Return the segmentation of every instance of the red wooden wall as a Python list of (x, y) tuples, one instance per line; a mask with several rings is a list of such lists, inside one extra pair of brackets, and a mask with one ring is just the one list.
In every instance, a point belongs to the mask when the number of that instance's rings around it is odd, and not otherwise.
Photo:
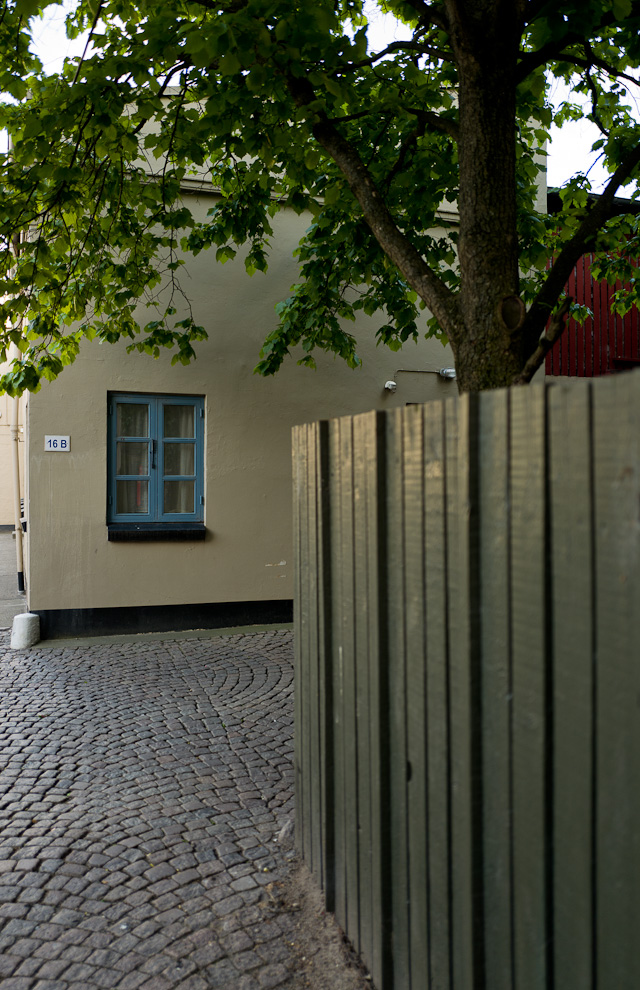
[(568, 320), (565, 332), (547, 356), (545, 368), (547, 375), (557, 375), (583, 377), (594, 377), (614, 373), (640, 364), (640, 311), (635, 307), (624, 317), (612, 313), (610, 307), (611, 298), (615, 289), (604, 282), (595, 282), (591, 275), (591, 256), (583, 256), (573, 272), (567, 284), (567, 292), (578, 302), (586, 305), (593, 311), (593, 318), (587, 319), (583, 325), (577, 325), (574, 320)]

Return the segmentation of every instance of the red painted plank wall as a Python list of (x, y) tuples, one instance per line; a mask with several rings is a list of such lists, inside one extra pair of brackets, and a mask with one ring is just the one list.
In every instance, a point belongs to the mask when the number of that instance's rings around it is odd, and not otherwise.
[(583, 256), (573, 272), (567, 284), (567, 292), (578, 302), (586, 305), (593, 311), (593, 318), (588, 318), (582, 326), (571, 320), (567, 321), (567, 328), (546, 359), (545, 374), (580, 377), (594, 377), (614, 373), (640, 364), (640, 313), (635, 306), (624, 317), (611, 313), (610, 304), (615, 289), (604, 282), (595, 282), (591, 275), (591, 256)]

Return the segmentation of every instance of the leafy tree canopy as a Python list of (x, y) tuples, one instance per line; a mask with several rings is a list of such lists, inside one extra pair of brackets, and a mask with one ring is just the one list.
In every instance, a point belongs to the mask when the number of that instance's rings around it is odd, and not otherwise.
[[(70, 37), (89, 30), (91, 42), (82, 59), (68, 60), (60, 74), (47, 77), (30, 47), (34, 20), (53, 0), (3, 0), (0, 22), (0, 89), (9, 96), (0, 107), (0, 123), (11, 133), (13, 149), (0, 159), (0, 326), (0, 359), (15, 343), (21, 352), (0, 385), (12, 395), (55, 377), (76, 355), (82, 338), (130, 339), (130, 347), (154, 354), (163, 346), (175, 347), (174, 360), (188, 362), (205, 331), (193, 321), (180, 284), (181, 248), (225, 262), (244, 244), (248, 272), (266, 270), (274, 215), (283, 208), (308, 213), (310, 224), (297, 250), (301, 279), (279, 306), (257, 366), (262, 374), (273, 374), (294, 345), (302, 344), (302, 363), (313, 365), (314, 348), (330, 350), (357, 366), (356, 342), (346, 328), (358, 311), (380, 314), (378, 340), (394, 349), (419, 333), (420, 309), (429, 309), (428, 331), (451, 341), (461, 389), (488, 388), (528, 381), (561, 331), (571, 301), (561, 298), (568, 274), (585, 250), (614, 259), (615, 275), (629, 275), (638, 236), (636, 199), (621, 201), (618, 193), (640, 170), (640, 128), (631, 111), (640, 55), (639, 0), (386, 0), (366, 6), (358, 0), (80, 0), (67, 20)], [(590, 102), (589, 118), (599, 127), (598, 149), (611, 177), (602, 196), (594, 199), (580, 162), (561, 194), (563, 210), (549, 218), (536, 198), (549, 128), (585, 112), (570, 100), (553, 108), (546, 89), (555, 78)], [(194, 219), (180, 189), (206, 172), (220, 195), (205, 223)], [(374, 6), (402, 22), (404, 39), (374, 46), (366, 13)], [(145, 299), (154, 307), (145, 326), (138, 326), (134, 310)], [(455, 203), (459, 221), (446, 221)]]

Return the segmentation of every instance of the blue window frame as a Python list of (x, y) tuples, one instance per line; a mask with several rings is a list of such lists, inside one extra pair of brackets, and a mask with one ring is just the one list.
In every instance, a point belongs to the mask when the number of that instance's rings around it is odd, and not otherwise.
[(203, 397), (111, 393), (108, 398), (108, 524), (131, 524), (136, 530), (202, 522), (204, 509), (204, 401)]

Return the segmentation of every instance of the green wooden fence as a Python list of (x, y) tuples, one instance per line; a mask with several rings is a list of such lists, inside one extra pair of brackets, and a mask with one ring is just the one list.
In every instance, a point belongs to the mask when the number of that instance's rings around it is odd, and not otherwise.
[(369, 967), (377, 990), (637, 990), (640, 986), (640, 372), (596, 381), (536, 386), (296, 427), (294, 434), (294, 494), (296, 543), (296, 758), (298, 847), (325, 891), (326, 902)]

